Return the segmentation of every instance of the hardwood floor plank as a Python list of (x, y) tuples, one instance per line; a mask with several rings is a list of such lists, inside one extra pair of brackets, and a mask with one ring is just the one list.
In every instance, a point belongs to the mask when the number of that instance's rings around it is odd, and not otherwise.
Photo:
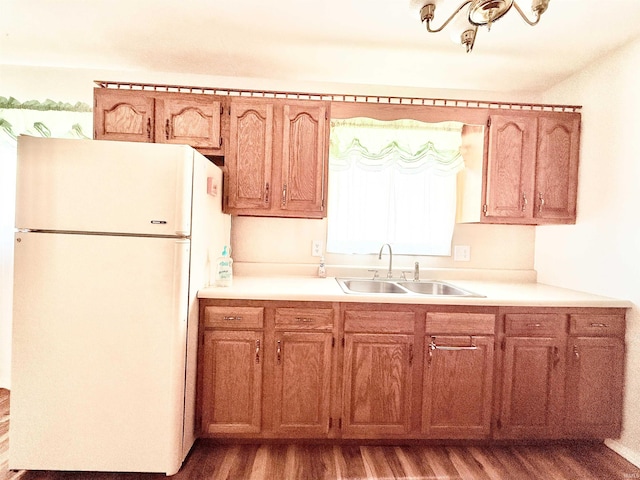
[(343, 446), (337, 446), (333, 449), (336, 456), (336, 461), (340, 475), (338, 479), (365, 479), (370, 478), (367, 475), (364, 463), (359, 446), (347, 445)]
[(471, 453), (466, 448), (458, 447), (446, 447), (445, 450), (446, 450), (451, 461), (462, 478), (476, 480), (490, 480), (491, 477), (488, 475), (481, 463), (477, 462)]
[(294, 445), (289, 445), (287, 460), (287, 467), (285, 471), (286, 478), (297, 479), (305, 479), (332, 480), (338, 478), (336, 468), (335, 459), (332, 446), (318, 445)]
[(476, 447), (468, 447), (469, 452), (476, 462), (480, 464), (489, 478), (492, 480), (500, 480), (508, 478), (509, 472), (500, 461), (493, 453), (492, 449)]

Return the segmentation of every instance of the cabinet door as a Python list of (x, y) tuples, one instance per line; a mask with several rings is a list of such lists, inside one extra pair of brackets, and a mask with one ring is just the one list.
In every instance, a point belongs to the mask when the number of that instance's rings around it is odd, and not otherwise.
[(568, 345), (567, 366), (567, 413), (565, 421), (566, 433), (570, 436), (589, 436), (599, 438), (617, 438), (621, 432), (621, 423), (624, 361), (624, 343), (621, 337), (570, 337)]
[(145, 142), (154, 142), (154, 111), (155, 105), (153, 96), (147, 93), (139, 91), (126, 91), (97, 88), (94, 92), (94, 139)]
[(498, 431), (499, 437), (518, 438), (553, 438), (559, 436), (561, 432), (564, 380), (564, 346), (562, 341), (556, 338), (506, 337), (502, 384), (502, 400)]
[(322, 101), (312, 103), (286, 103), (283, 108), (283, 131), (281, 164), (282, 184), (281, 208), (285, 210), (300, 211), (309, 216), (315, 213), (319, 216), (323, 216), (325, 205), (327, 157), (328, 153), (328, 105)]
[(275, 395), (274, 428), (277, 432), (292, 436), (325, 436), (329, 430), (331, 370), (332, 334), (324, 332), (275, 332)]
[(538, 120), (538, 143), (537, 148), (536, 171), (535, 207), (533, 213), (535, 218), (550, 220), (562, 220), (566, 222), (575, 221), (576, 215), (577, 181), (578, 173), (580, 114), (563, 113), (555, 113), (547, 115), (541, 115)]
[(434, 438), (480, 438), (490, 435), (491, 418), (494, 346), (494, 338), (490, 336), (471, 337), (467, 336), (438, 336), (426, 337), (425, 348), (423, 393), (422, 432)]
[(221, 145), (221, 102), (210, 96), (204, 95), (197, 95), (181, 94), (178, 96), (165, 98), (161, 96), (156, 100), (156, 115), (157, 121), (156, 142), (161, 143), (185, 144), (197, 148), (206, 148), (219, 149)]
[(410, 429), (410, 420), (412, 389), (413, 335), (347, 333), (345, 337), (345, 348), (343, 382), (343, 403), (342, 428), (343, 436), (373, 438), (406, 434)]
[(230, 145), (225, 161), (227, 169), (228, 191), (228, 197), (227, 204), (230, 209), (246, 209), (245, 213), (249, 214), (253, 211), (260, 211), (269, 210), (271, 206), (273, 185), (271, 175), (273, 156), (273, 105), (265, 102), (253, 102), (246, 101), (232, 101), (230, 109)]
[(536, 118), (530, 115), (505, 115), (491, 115), (490, 119), (486, 187), (485, 215), (493, 220), (500, 219), (523, 223), (532, 217), (533, 201), (533, 180), (535, 160)]
[(251, 331), (218, 331), (206, 330), (204, 336), (202, 382), (202, 431), (206, 434), (223, 433), (227, 434), (250, 433), (260, 433), (261, 423), (263, 337), (261, 332)]

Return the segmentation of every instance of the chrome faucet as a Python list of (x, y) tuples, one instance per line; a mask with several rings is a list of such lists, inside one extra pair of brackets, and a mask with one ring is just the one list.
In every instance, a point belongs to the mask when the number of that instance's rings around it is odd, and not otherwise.
[(384, 244), (383, 244), (379, 252), (379, 260), (381, 259), (382, 253), (385, 246), (388, 247), (389, 253), (389, 268), (387, 274), (387, 278), (391, 278), (393, 277), (392, 268), (392, 250), (390, 244), (386, 243)]

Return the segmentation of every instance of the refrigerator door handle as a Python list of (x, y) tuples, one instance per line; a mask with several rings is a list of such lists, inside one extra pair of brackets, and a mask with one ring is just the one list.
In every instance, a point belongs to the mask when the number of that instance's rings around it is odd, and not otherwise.
[(186, 323), (188, 314), (189, 306), (188, 296), (189, 284), (190, 245), (190, 241), (181, 239), (176, 241), (175, 248), (175, 259), (173, 284), (174, 292), (174, 299), (176, 299), (176, 314), (175, 318), (179, 318), (182, 323)]

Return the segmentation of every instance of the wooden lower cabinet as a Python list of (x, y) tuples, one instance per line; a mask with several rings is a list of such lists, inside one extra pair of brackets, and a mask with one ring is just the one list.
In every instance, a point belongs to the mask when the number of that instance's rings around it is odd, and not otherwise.
[(502, 406), (498, 425), (500, 436), (511, 438), (556, 438), (561, 435), (564, 377), (563, 345), (556, 338), (510, 337), (505, 340), (503, 375)]
[(368, 437), (377, 438), (389, 435), (395, 436), (408, 433), (410, 429), (410, 421), (412, 390), (413, 335), (386, 334), (346, 333), (345, 339), (343, 386), (342, 435), (350, 437)]
[(624, 370), (625, 309), (478, 307), (350, 303), (237, 300), (201, 300), (198, 412), (199, 435), (218, 438), (269, 439), (366, 439), (377, 440), (464, 439), (531, 440), (616, 438), (620, 435)]
[(261, 429), (262, 382), (263, 359), (261, 349), (264, 343), (262, 332), (252, 331), (222, 331), (210, 330), (204, 332), (203, 352), (202, 403), (202, 430), (207, 434), (258, 434)]
[(422, 423), (422, 432), (433, 438), (486, 438), (490, 435), (491, 421), (494, 350), (494, 336), (438, 336), (428, 338), (431, 343), (425, 347)]
[(332, 350), (333, 337), (331, 332), (287, 331), (276, 333), (274, 389), (273, 430), (277, 433), (288, 436), (319, 437), (326, 436), (329, 431), (331, 393)]
[(567, 344), (567, 378), (565, 430), (581, 437), (604, 438), (616, 438), (621, 434), (624, 372), (624, 342), (625, 320), (623, 315), (571, 315), (570, 335)]

